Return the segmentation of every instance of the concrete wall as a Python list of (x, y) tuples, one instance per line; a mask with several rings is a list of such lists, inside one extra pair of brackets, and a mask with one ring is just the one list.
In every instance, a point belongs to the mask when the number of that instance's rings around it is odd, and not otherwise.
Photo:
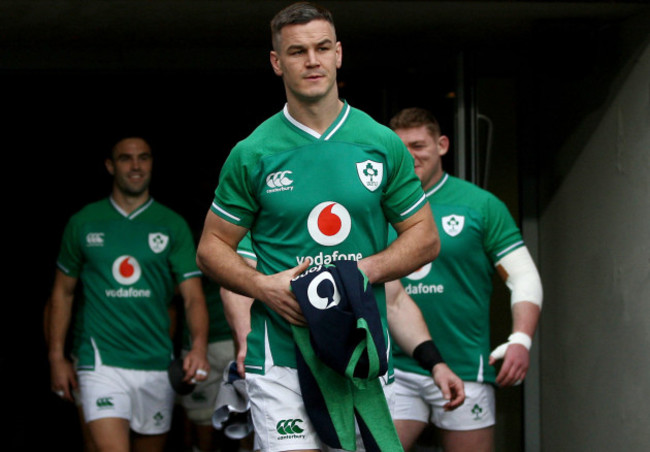
[[(545, 301), (541, 329), (541, 422), (543, 451), (635, 451), (650, 450), (650, 316), (650, 46), (647, 41), (635, 51), (611, 89), (607, 103), (597, 113), (598, 123), (588, 140), (568, 140), (564, 147), (582, 146), (577, 158), (541, 214), (539, 252), (540, 266), (545, 287)], [(595, 120), (592, 116), (585, 118), (585, 122)]]

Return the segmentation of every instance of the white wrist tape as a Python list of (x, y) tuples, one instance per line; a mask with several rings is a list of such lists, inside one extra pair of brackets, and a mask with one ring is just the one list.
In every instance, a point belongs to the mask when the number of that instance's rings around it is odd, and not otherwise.
[(505, 355), (507, 349), (509, 345), (514, 344), (519, 344), (524, 346), (529, 351), (532, 344), (532, 338), (525, 333), (521, 332), (513, 332), (508, 338), (508, 342), (502, 344), (497, 347), (491, 352), (490, 356), (496, 359), (503, 359)]
[(511, 291), (511, 306), (516, 303), (525, 301), (530, 302), (542, 307), (543, 293), (542, 285), (540, 276), (531, 255), (526, 247), (520, 247), (505, 256), (495, 264), (501, 266), (508, 276), (505, 282), (507, 286)]

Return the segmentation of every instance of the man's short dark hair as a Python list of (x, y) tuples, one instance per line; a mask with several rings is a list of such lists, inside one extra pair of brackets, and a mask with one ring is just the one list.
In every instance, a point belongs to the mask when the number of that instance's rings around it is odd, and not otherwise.
[(305, 24), (315, 20), (325, 20), (331, 24), (334, 29), (334, 21), (331, 12), (325, 8), (317, 4), (309, 2), (297, 2), (286, 7), (276, 14), (270, 23), (271, 29), (271, 34), (273, 49), (279, 52), (279, 39), (282, 28), (289, 25)]
[(429, 111), (425, 109), (417, 107), (412, 107), (410, 108), (406, 108), (397, 113), (389, 122), (389, 126), (392, 130), (419, 127), (425, 125), (433, 137), (437, 137), (441, 136), (441, 128), (435, 116)]
[(108, 154), (105, 158), (115, 161), (115, 156), (117, 149), (118, 145), (122, 143), (123, 141), (131, 139), (135, 139), (142, 140), (149, 148), (151, 151), (151, 146), (147, 139), (141, 136), (137, 135), (125, 135), (114, 143), (108, 150)]

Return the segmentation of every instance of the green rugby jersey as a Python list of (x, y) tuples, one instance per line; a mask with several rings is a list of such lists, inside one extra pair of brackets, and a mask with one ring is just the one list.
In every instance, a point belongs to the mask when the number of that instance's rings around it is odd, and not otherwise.
[[(317, 265), (341, 259), (360, 259), (384, 250), (387, 238), (387, 224), (403, 221), (425, 205), (426, 200), (414, 170), (413, 159), (397, 135), (362, 112), (345, 103), (341, 113), (327, 131), (321, 135), (299, 123), (289, 115), (287, 108), (265, 121), (248, 137), (235, 146), (223, 166), (211, 210), (226, 220), (251, 230), (253, 250), (257, 258), (257, 269), (264, 274), (272, 274), (292, 268), (307, 258)], [(265, 362), (265, 332), (273, 360), (276, 365), (295, 367), (295, 351), (289, 324), (257, 300), (252, 307), (252, 331), (248, 336), (247, 371), (263, 373)], [(384, 324), (386, 324), (385, 287), (380, 283), (374, 290)]]
[(168, 306), (173, 296), (175, 285), (189, 278), (201, 276), (196, 264), (196, 252), (194, 242), (188, 225), (179, 215), (151, 199), (138, 209), (128, 215), (113, 202), (111, 197), (88, 205), (71, 217), (65, 228), (57, 264), (58, 268), (69, 276), (80, 279), (83, 289), (83, 315), (78, 352), (80, 370), (94, 368), (94, 342), (103, 364), (116, 367), (144, 370), (165, 370), (173, 354)]
[[(220, 293), (220, 286), (215, 282), (204, 276), (203, 286), (209, 317), (209, 328), (208, 343), (232, 339), (232, 331), (226, 319), (223, 304)], [(256, 257), (252, 250), (252, 245), (250, 237), (250, 232), (239, 242), (237, 253), (246, 258), (256, 260)], [(187, 321), (183, 321), (183, 348), (190, 351), (191, 345), (191, 338)]]
[[(524, 245), (520, 232), (504, 203), (490, 193), (468, 182), (451, 176), (445, 173), (439, 182), (426, 193), (437, 225), (441, 241), (441, 251), (436, 259), (401, 280), (404, 287), (420, 308), (435, 342), (448, 365), (464, 381), (495, 382), (495, 368), (488, 365), (490, 349), (489, 309), (495, 263), (510, 252)], [(424, 375), (428, 373), (400, 349), (395, 346), (395, 366), (399, 369)], [(391, 239), (396, 236), (391, 230)]]

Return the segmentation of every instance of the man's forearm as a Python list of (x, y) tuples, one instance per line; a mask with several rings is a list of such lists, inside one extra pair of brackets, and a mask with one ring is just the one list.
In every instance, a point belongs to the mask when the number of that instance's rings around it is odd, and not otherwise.
[[(250, 310), (253, 302), (252, 298), (235, 293), (222, 287), (220, 289), (221, 298), (224, 308), (224, 315), (235, 336), (238, 341), (244, 340), (251, 329), (250, 314)], [(244, 258), (250, 268), (256, 268), (256, 261)]]
[(72, 306), (74, 298), (74, 288), (76, 284), (76, 279), (67, 276), (57, 270), (55, 281), (51, 296), (48, 302), (45, 312), (47, 324), (46, 331), (47, 335), (48, 355), (51, 362), (54, 359), (61, 359), (65, 357), (65, 346), (67, 334), (72, 316)]
[(532, 339), (536, 329), (541, 311), (539, 306), (531, 302), (519, 302), (512, 305), (513, 326), (512, 331), (515, 332), (522, 332), (528, 335)]
[(66, 305), (71, 305), (71, 303), (56, 300), (53, 296), (51, 300), (51, 304), (48, 310), (48, 335), (47, 339), (48, 351), (49, 360), (64, 358), (65, 354), (65, 341), (71, 318), (71, 308), (67, 310)]
[(254, 298), (259, 295), (256, 289), (255, 281), (262, 275), (259, 272), (246, 263), (243, 258), (228, 246), (224, 244), (220, 244), (212, 247), (212, 251), (207, 252), (204, 248), (203, 255), (197, 253), (197, 261), (202, 272), (207, 276), (217, 282), (220, 286), (233, 292), (247, 297)]
[(229, 325), (234, 334), (237, 341), (245, 341), (246, 337), (251, 330), (250, 313), (250, 309), (254, 299), (232, 292), (221, 287), (221, 297), (224, 308), (224, 314)]
[(379, 283), (398, 279), (405, 276), (436, 258), (440, 249), (440, 242), (438, 232), (429, 205), (426, 204), (410, 218), (394, 225), (398, 235), (397, 239), (391, 243), (388, 247), (380, 252), (359, 261), (359, 267), (366, 275), (371, 283)]
[(387, 317), (389, 328), (391, 335), (400, 347), (410, 356), (412, 356), (414, 349), (423, 342), (432, 339), (425, 321), (420, 310), (413, 300), (407, 295), (399, 281), (391, 281), (386, 284), (387, 312)]
[(193, 349), (199, 349), (204, 352), (207, 350), (209, 327), (208, 313), (200, 278), (191, 278), (181, 283), (179, 289), (184, 300), (184, 308)]

